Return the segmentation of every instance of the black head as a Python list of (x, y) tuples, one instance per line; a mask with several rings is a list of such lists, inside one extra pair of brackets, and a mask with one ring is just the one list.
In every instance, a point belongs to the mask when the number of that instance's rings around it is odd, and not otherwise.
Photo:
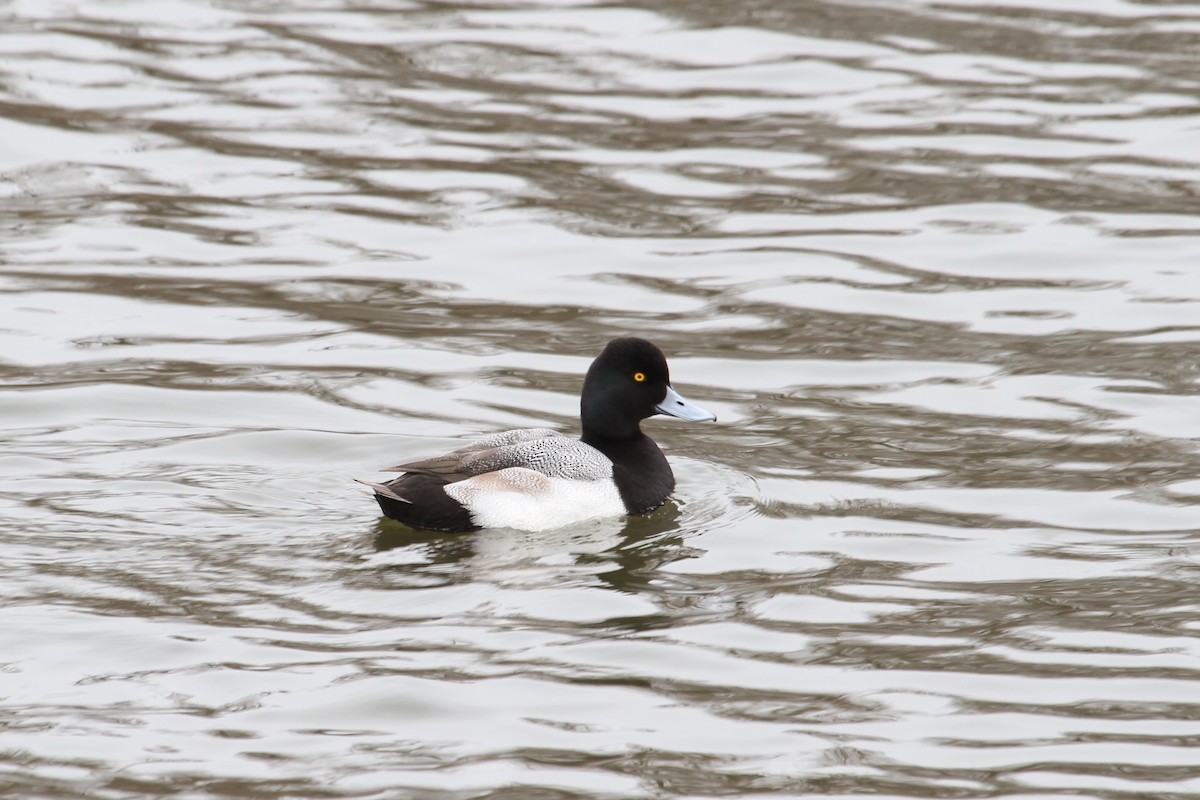
[(660, 349), (645, 339), (630, 337), (612, 340), (590, 366), (585, 379), (581, 400), (581, 416), (585, 436), (599, 436), (610, 439), (630, 439), (641, 436), (639, 421), (658, 413), (663, 413), (689, 420), (715, 420), (715, 416), (687, 402), (671, 389), (668, 365)]

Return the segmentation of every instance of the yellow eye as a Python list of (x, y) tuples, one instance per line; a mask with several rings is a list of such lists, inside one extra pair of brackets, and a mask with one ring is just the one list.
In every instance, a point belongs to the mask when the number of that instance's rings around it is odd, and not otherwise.
[(638, 373), (634, 373), (633, 378), (636, 382), (645, 382), (646, 378), (645, 374), (641, 372), (636, 372)]

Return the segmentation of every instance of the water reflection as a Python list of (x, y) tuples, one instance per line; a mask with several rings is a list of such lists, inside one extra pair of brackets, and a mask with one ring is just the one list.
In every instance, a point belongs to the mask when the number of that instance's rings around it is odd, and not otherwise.
[[(376, 562), (390, 573), (390, 580), (412, 581), (413, 585), (467, 582), (508, 570), (546, 570), (551, 577), (576, 573), (623, 591), (636, 592), (645, 590), (657, 571), (666, 564), (689, 555), (683, 537), (683, 514), (677, 502), (672, 499), (652, 513), (625, 518), (596, 520), (553, 531), (531, 532), (502, 529), (451, 535), (413, 529), (384, 517), (374, 526), (373, 547), (386, 556)], [(397, 588), (410, 584), (394, 583)]]

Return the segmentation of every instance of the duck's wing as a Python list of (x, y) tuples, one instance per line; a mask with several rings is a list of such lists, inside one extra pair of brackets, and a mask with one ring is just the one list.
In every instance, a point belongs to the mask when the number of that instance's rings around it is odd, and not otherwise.
[(463, 460), (463, 467), (471, 476), (515, 467), (528, 469), (552, 478), (563, 478), (575, 480), (596, 480), (612, 476), (613, 465), (610, 459), (598, 450), (576, 439), (558, 435), (485, 450), (469, 454)]
[(387, 472), (422, 473), (437, 477), (449, 483), (464, 480), (473, 476), (469, 473), (462, 471), (461, 462), (461, 456), (457, 452), (420, 461), (407, 463), (386, 468), (380, 471)]
[(454, 451), (455, 454), (464, 454), (522, 443), (530, 441), (548, 438), (567, 438), (552, 429), (544, 428), (520, 429), (510, 430), (488, 435)]
[(507, 432), (487, 437), (446, 455), (394, 467), (384, 471), (419, 472), (432, 475), (448, 482), (456, 482), (482, 474), (515, 467), (526, 468), (547, 476), (583, 480), (595, 480), (612, 476), (612, 462), (598, 450), (578, 440), (563, 436), (549, 429), (527, 429)]
[(506, 448), (549, 438), (567, 439), (548, 427), (505, 431), (483, 437), (463, 447), (443, 455), (386, 468), (382, 472), (425, 473), (448, 482), (457, 482), (489, 470), (478, 465), (472, 465), (472, 459), (476, 456), (487, 454)]
[(359, 479), (353, 479), (356, 481), (371, 488), (377, 494), (404, 503), (411, 504), (412, 501), (399, 495), (386, 485)]

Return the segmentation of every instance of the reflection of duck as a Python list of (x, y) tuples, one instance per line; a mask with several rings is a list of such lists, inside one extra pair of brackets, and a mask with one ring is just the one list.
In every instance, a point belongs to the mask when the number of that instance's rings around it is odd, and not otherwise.
[(716, 416), (688, 402), (671, 388), (666, 360), (659, 348), (640, 338), (622, 338), (611, 341), (588, 369), (581, 396), (582, 438), (572, 439), (545, 428), (516, 430), (495, 434), (440, 457), (389, 468), (406, 474), (382, 484), (368, 483), (385, 515), (416, 528), (447, 531), (464, 531), (487, 527), (545, 530), (589, 519), (650, 511), (662, 504), (674, 489), (675, 479), (668, 462), (655, 442), (640, 430), (640, 420), (660, 413), (691, 421), (714, 421)]
[(505, 585), (553, 586), (571, 582), (583, 572), (595, 575), (598, 586), (608, 586), (630, 594), (661, 592), (661, 568), (668, 563), (695, 556), (696, 552), (684, 544), (681, 509), (672, 498), (650, 514), (589, 520), (549, 531), (520, 531), (500, 528), (458, 533), (415, 530), (381, 516), (372, 528), (372, 545), (380, 555), (375, 569), (368, 572), (373, 589), (380, 586), (380, 576), (387, 576), (384, 585), (408, 588), (434, 586), (484, 580), (502, 580)]

